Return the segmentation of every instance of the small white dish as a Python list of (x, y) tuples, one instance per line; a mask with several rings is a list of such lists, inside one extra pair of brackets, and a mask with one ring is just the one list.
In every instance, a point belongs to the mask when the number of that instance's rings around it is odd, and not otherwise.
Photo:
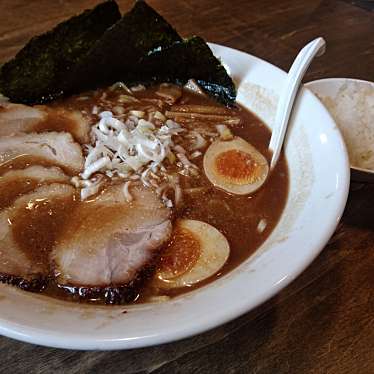
[[(114, 306), (101, 307), (64, 302), (29, 293), (4, 285), (0, 285), (0, 334), (36, 344), (73, 349), (126, 349), (144, 347), (173, 341), (197, 334), (229, 321), (252, 309), (271, 297), (291, 282), (310, 264), (323, 248), (336, 228), (346, 203), (349, 185), (349, 163), (344, 143), (334, 121), (326, 109), (309, 90), (302, 88), (295, 104), (284, 147), (290, 170), (289, 194), (284, 212), (277, 226), (271, 235), (255, 254), (227, 275), (204, 287), (162, 303), (127, 306)], [(272, 128), (278, 99), (286, 78), (286, 72), (260, 59), (242, 52), (222, 46), (211, 44), (213, 52), (221, 58), (238, 85), (238, 101), (254, 112)]]
[(313, 92), (318, 97), (328, 110), (337, 124), (344, 138), (349, 156), (352, 173), (352, 180), (367, 182), (374, 182), (374, 82), (344, 78), (331, 78), (312, 81), (304, 85)]

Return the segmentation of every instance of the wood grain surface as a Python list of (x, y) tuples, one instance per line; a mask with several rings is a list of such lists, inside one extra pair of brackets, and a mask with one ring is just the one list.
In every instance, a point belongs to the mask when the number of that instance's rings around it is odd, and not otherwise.
[[(278, 295), (255, 310), (230, 323), (190, 339), (157, 347), (127, 351), (101, 352), (86, 352), (52, 349), (30, 345), (0, 337), (0, 374), (65, 373), (155, 373), (159, 374), (180, 373), (245, 373), (268, 374), (296, 373), (373, 374), (374, 368), (374, 185), (352, 185), (345, 213), (337, 231), (321, 254), (302, 275)], [(353, 77), (374, 81), (374, 14), (372, 2), (366, 0), (364, 8), (347, 1), (329, 0), (230, 0), (150, 0), (149, 2), (175, 26), (182, 35), (198, 34), (210, 41), (249, 52), (285, 69), (289, 67), (297, 51), (308, 41), (317, 36), (324, 36), (328, 44), (327, 54), (314, 62), (304, 81), (325, 77)], [(60, 21), (98, 2), (90, 0), (0, 0), (0, 62), (14, 55), (30, 37), (53, 26)], [(131, 1), (118, 1), (123, 11), (130, 7)]]

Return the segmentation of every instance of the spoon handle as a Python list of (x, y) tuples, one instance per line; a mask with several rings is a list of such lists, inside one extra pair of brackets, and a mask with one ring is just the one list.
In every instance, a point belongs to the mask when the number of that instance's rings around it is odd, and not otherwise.
[(322, 55), (325, 51), (326, 42), (323, 38), (319, 37), (304, 46), (297, 56), (292, 65), (287, 76), (282, 93), (279, 100), (273, 129), (269, 145), (269, 148), (272, 152), (272, 156), (270, 166), (270, 170), (273, 170), (279, 158), (289, 121), (289, 119), (293, 106), (300, 84), (305, 73), (314, 57)]

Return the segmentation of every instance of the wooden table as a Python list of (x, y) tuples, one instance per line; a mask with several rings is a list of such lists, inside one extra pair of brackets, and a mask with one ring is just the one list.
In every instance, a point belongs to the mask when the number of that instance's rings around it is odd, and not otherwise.
[[(317, 260), (295, 281), (278, 295), (255, 310), (230, 323), (202, 335), (179, 342), (157, 347), (128, 351), (102, 352), (85, 352), (51, 349), (22, 343), (0, 337), (0, 373), (65, 373), (166, 373), (258, 373), (265, 374), (298, 373), (348, 373), (357, 374), (374, 373), (374, 248), (374, 186), (352, 184), (347, 208), (337, 231)], [(289, 67), (298, 50), (308, 41), (317, 36), (324, 35), (328, 45), (327, 53), (313, 63), (305, 81), (326, 77), (355, 77), (374, 81), (374, 13), (372, 0), (352, 3), (336, 0), (311, 0), (307, 1), (287, 0), (177, 0), (172, 2), (165, 0), (149, 0), (150, 4), (162, 14), (185, 36), (196, 33), (211, 41), (249, 52), (285, 69)], [(97, 3), (92, 0), (0, 0), (0, 62), (9, 58), (33, 35), (49, 28), (65, 18)], [(131, 1), (119, 1), (122, 10), (128, 9)]]

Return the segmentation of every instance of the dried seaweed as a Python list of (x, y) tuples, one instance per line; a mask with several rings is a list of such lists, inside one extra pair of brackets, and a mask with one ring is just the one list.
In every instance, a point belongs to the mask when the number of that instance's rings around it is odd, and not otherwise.
[(50, 31), (39, 36), (32, 38), (20, 52), (11, 60), (2, 66), (0, 74), (0, 82), (1, 92), (15, 102), (30, 103), (38, 103), (52, 99), (58, 96), (62, 93), (67, 78), (74, 67), (80, 64), (82, 59), (107, 29), (121, 17), (117, 4), (113, 1), (107, 1), (90, 10), (86, 10), (81, 14), (61, 23)]
[(143, 83), (154, 82), (171, 82), (179, 84), (184, 84), (190, 79), (194, 79), (204, 91), (226, 105), (230, 105), (235, 101), (236, 95), (236, 91), (234, 83), (219, 60), (214, 56), (206, 42), (200, 37), (195, 36), (180, 42), (176, 42), (171, 47), (154, 51), (143, 58), (140, 65), (139, 82), (143, 79)]
[(140, 60), (149, 54), (151, 51), (165, 48), (182, 39), (171, 25), (160, 15), (143, 1), (137, 1), (132, 9), (121, 18), (113, 27), (109, 28), (91, 50), (77, 70), (73, 78), (68, 91), (73, 92), (79, 92), (86, 89), (110, 84), (117, 81), (131, 81), (138, 72), (137, 68)]
[(51, 31), (33, 39), (18, 53), (16, 57), (2, 67), (0, 75), (0, 90), (13, 101), (32, 104), (49, 101), (63, 94), (79, 93), (88, 89), (93, 89), (111, 84), (118, 81), (122, 81), (128, 84), (135, 83), (149, 84), (163, 82), (171, 82), (184, 85), (192, 77), (204, 91), (226, 105), (230, 105), (235, 101), (236, 93), (234, 83), (220, 62), (212, 53), (205, 41), (198, 36), (183, 40), (169, 23), (143, 1), (137, 1), (132, 9), (121, 18), (116, 3), (112, 0), (99, 5), (95, 8), (60, 24)]

